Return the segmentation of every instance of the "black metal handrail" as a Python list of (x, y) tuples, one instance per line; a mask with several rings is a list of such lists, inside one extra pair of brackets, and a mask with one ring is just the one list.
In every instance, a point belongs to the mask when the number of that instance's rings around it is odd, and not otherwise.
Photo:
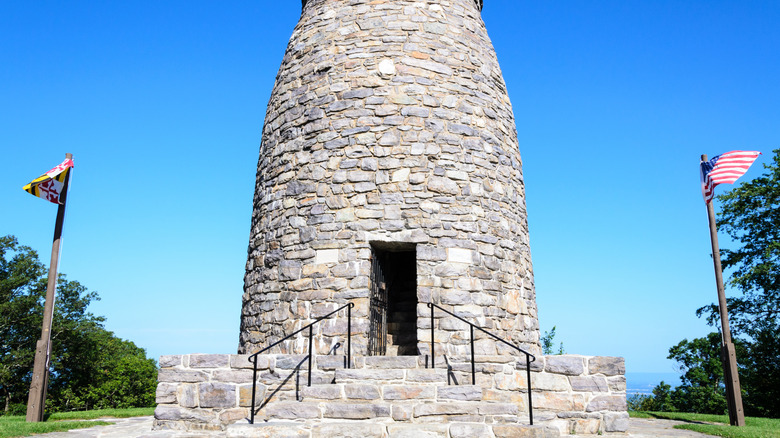
[(472, 384), (476, 384), (475, 377), (474, 342), (474, 329), (476, 328), (500, 342), (524, 354), (526, 358), (526, 365), (528, 388), (528, 394), (529, 416), (530, 424), (533, 425), (533, 416), (532, 401), (531, 386), (530, 363), (537, 359), (534, 355), (488, 331), (447, 310), (438, 305), (431, 303), (426, 304), (431, 310), (431, 320), (430, 324), (431, 336), (431, 368), (435, 368), (434, 328), (434, 307), (470, 325), (471, 366), (472, 380)]
[(254, 424), (256, 394), (257, 374), (257, 361), (258, 355), (263, 353), (278, 345), (284, 341), (309, 328), (308, 339), (308, 350), (309, 354), (302, 360), (308, 360), (308, 379), (307, 386), (311, 386), (311, 368), (313, 353), (312, 345), (313, 333), (313, 326), (321, 321), (330, 317), (346, 307), (347, 311), (348, 320), (347, 327), (347, 354), (346, 367), (351, 369), (351, 310), (354, 306), (354, 303), (349, 303), (329, 313), (316, 319), (309, 324), (288, 335), (267, 347), (252, 354), (248, 357), (248, 361), (253, 363), (252, 398), (249, 423)]

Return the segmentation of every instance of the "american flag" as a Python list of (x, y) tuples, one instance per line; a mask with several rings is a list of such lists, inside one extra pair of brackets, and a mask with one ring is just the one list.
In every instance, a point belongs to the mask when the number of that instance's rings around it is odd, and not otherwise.
[(725, 183), (733, 184), (736, 180), (744, 174), (761, 153), (757, 151), (731, 151), (714, 157), (707, 161), (702, 161), (700, 165), (700, 170), (702, 186), (702, 191), (705, 203), (709, 203), (713, 197), (713, 192), (715, 187), (720, 184)]

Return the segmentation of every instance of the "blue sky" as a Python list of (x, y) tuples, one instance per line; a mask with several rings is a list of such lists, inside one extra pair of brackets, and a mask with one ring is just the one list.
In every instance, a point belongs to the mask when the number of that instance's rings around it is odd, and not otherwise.
[[(300, 14), (300, 1), (259, 2), (153, 1), (129, 2), (0, 2), (0, 141), (5, 165), (0, 177), (0, 235), (13, 234), (48, 261), (56, 206), (22, 192), (21, 187), (73, 153), (76, 166), (66, 219), (60, 271), (101, 294), (92, 311), (107, 317), (107, 328), (147, 349), (151, 356), (184, 353), (233, 353), (237, 349), (240, 306), (257, 158), (265, 109), (285, 47)], [(695, 309), (716, 300), (705, 207), (701, 199), (697, 168), (699, 157), (742, 148), (765, 153), (744, 178), (757, 177), (780, 141), (780, 3), (769, 1), (566, 1), (531, 2), (486, 0), (483, 17), (499, 58), (514, 109), (523, 161), (540, 322), (544, 331), (554, 326), (568, 353), (625, 356), (628, 372), (674, 372), (667, 349), (682, 339), (702, 336), (711, 329), (694, 315)]]

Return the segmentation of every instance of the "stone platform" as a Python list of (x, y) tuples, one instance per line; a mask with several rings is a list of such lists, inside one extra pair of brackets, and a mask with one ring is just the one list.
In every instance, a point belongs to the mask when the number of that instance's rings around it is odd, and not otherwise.
[(539, 357), (531, 366), (532, 400), (535, 427), (529, 427), (527, 384), (525, 361), (513, 356), (476, 356), (476, 385), (471, 384), (471, 364), (462, 358), (437, 358), (436, 368), (427, 368), (425, 356), (386, 356), (352, 357), (352, 367), (347, 369), (345, 356), (318, 356), (313, 359), (312, 386), (307, 386), (308, 375), (306, 355), (269, 354), (258, 357), (258, 369), (255, 424), (249, 425), (252, 384), (252, 366), (247, 355), (193, 355), (161, 356), (154, 428), (180, 430), (226, 430), (227, 436), (322, 437), (370, 436), (384, 437), (421, 436), (452, 438), (462, 436), (476, 437), (555, 436), (559, 434), (594, 434), (626, 431), (628, 424), (625, 395), (624, 363), (622, 358), (569, 355)]

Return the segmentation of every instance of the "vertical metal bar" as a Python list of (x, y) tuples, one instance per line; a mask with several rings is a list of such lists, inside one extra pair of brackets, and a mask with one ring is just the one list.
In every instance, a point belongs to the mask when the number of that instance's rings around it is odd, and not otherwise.
[(352, 303), (349, 303), (347, 307), (348, 319), (348, 328), (347, 349), (347, 368), (351, 368), (351, 309)]
[(530, 362), (530, 356), (526, 352), (526, 368), (527, 372), (528, 392), (528, 399), (529, 413), (530, 425), (533, 425), (533, 416), (532, 393), (531, 381)]
[(300, 366), (298, 366), (295, 371), (295, 375), (296, 377), (295, 381), (296, 395), (296, 401), (300, 401), (299, 392), (299, 382), (300, 370)]
[(471, 350), (471, 355), (472, 381), (472, 385), (476, 385), (475, 378), (475, 369), (474, 348), (474, 326), (470, 324)]
[(313, 354), (312, 345), (313, 329), (313, 325), (312, 325), (310, 326), (309, 327), (309, 337), (308, 341), (309, 346), (308, 365), (308, 385), (306, 386), (311, 386), (312, 374), (312, 358)]
[(431, 309), (431, 319), (430, 323), (431, 337), (431, 369), (435, 369), (435, 361), (434, 338), (434, 308), (432, 304), (433, 303), (429, 304), (429, 305)]
[(253, 368), (252, 391), (252, 398), (250, 412), (250, 419), (249, 423), (252, 424), (254, 423), (255, 410), (256, 390), (256, 385), (257, 363), (257, 359), (258, 355), (254, 355)]

